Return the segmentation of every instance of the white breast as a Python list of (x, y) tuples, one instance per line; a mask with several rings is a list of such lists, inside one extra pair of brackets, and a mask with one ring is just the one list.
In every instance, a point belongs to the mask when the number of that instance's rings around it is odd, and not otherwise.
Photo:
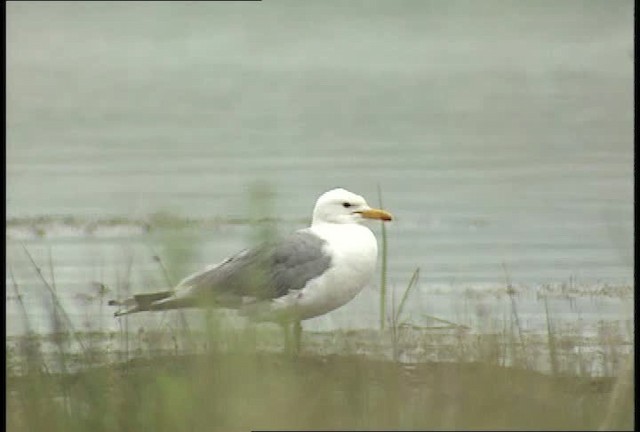
[(373, 234), (367, 227), (355, 224), (316, 224), (309, 229), (327, 242), (326, 250), (332, 257), (332, 267), (321, 276), (310, 282), (301, 292), (297, 299), (297, 308), (302, 320), (326, 313), (343, 305), (353, 299), (369, 282), (375, 270), (377, 258), (377, 243)]

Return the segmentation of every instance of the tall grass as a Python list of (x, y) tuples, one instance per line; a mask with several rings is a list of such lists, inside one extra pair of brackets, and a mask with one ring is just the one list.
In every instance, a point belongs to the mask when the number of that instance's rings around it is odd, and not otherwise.
[(396, 362), (399, 358), (399, 327), (402, 323), (401, 319), (405, 304), (411, 292), (417, 284), (419, 277), (419, 268), (417, 268), (412, 275), (404, 291), (399, 304), (396, 309), (395, 302), (395, 294), (392, 298), (393, 302), (391, 312), (391, 327), (392, 337), (393, 357)]
[(549, 353), (551, 372), (554, 376), (558, 374), (559, 370), (558, 361), (557, 349), (557, 345), (549, 311), (548, 302), (547, 296), (544, 296), (545, 315), (546, 319), (547, 327), (547, 341), (549, 349)]
[[(388, 251), (386, 227), (384, 222), (380, 222), (381, 230), (381, 245), (382, 243), (381, 258), (380, 293), (380, 299), (379, 308), (380, 330), (384, 330), (387, 313), (386, 309), (387, 289), (387, 255)], [(378, 184), (377, 189), (379, 206), (382, 210), (384, 208), (382, 200), (382, 196), (380, 187)]]

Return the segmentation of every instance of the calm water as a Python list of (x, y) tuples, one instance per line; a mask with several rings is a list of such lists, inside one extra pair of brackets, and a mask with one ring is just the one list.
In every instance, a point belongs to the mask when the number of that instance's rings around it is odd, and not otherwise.
[[(465, 291), (504, 286), (506, 278), (533, 291), (546, 284), (576, 283), (581, 286), (633, 285), (633, 2), (376, 2), (320, 3), (281, 2), (247, 3), (9, 3), (7, 25), (7, 216), (11, 222), (30, 217), (74, 216), (86, 222), (116, 217), (138, 220), (160, 211), (198, 220), (247, 217), (254, 211), (249, 200), (251, 184), (267, 184), (275, 194), (267, 211), (278, 218), (278, 231), (286, 232), (303, 226), (319, 193), (340, 185), (361, 194), (377, 205), (377, 184), (382, 188), (384, 204), (398, 219), (388, 226), (390, 283), (400, 290), (419, 266), (422, 280), (407, 313), (415, 319), (422, 313), (464, 320)], [(46, 269), (50, 252), (60, 295), (79, 324), (88, 311), (84, 296), (93, 294), (90, 282), (97, 279), (116, 287), (132, 260), (131, 289), (138, 292), (166, 284), (152, 254), (181, 258), (183, 265), (174, 269), (173, 280), (247, 246), (253, 234), (249, 226), (236, 225), (189, 232), (175, 253), (166, 248), (168, 236), (113, 229), (94, 236), (46, 225), (42, 238), (17, 225), (7, 228), (8, 254), (34, 323), (42, 332), (48, 327), (47, 298), (18, 242), (22, 242)], [(377, 326), (377, 280), (348, 307), (308, 323), (319, 328)], [(572, 310), (568, 302), (558, 300), (554, 312), (569, 321), (584, 317), (613, 320), (633, 317), (629, 300), (597, 297)], [(544, 308), (534, 295), (522, 295), (522, 310), (536, 327)], [(7, 297), (9, 334), (23, 328), (15, 299)], [(92, 314), (114, 329), (110, 311), (97, 309)], [(489, 302), (495, 314), (504, 308), (505, 299)]]

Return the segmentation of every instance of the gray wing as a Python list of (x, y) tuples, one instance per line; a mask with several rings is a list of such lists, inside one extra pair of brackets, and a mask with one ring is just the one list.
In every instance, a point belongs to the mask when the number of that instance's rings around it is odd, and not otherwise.
[(331, 265), (331, 257), (324, 250), (325, 241), (307, 230), (301, 230), (278, 242), (265, 244), (253, 249), (249, 249), (231, 257), (215, 267), (207, 269), (183, 280), (177, 288), (178, 292), (182, 291), (183, 295), (176, 293), (178, 297), (186, 297), (226, 307), (238, 307), (246, 297), (261, 300), (273, 299), (286, 295), (289, 291), (302, 289), (308, 282), (324, 273)]

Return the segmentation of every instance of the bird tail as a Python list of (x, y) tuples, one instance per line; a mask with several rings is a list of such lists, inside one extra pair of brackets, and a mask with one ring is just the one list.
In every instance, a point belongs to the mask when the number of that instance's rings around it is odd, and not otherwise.
[(214, 307), (239, 308), (242, 302), (242, 298), (235, 295), (226, 295), (212, 296), (194, 295), (191, 290), (173, 290), (144, 294), (138, 294), (124, 300), (111, 300), (107, 303), (111, 306), (119, 306), (122, 308), (115, 312), (114, 316), (118, 317), (124, 315), (145, 311), (155, 311), (184, 308), (200, 307), (209, 306)]
[[(156, 302), (160, 302), (168, 299), (174, 295), (174, 291), (162, 291), (158, 292), (145, 294), (138, 294), (124, 300), (110, 300), (107, 305), (114, 306), (121, 306), (123, 308), (115, 312), (114, 316), (116, 317), (144, 311), (157, 310), (155, 306)], [(169, 309), (173, 307), (162, 307), (162, 309)]]

